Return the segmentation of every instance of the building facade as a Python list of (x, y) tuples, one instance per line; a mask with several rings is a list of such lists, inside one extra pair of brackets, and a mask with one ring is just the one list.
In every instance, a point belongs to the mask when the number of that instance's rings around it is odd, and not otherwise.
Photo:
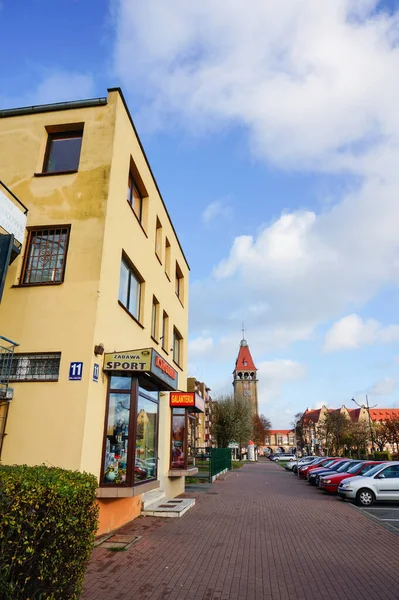
[(296, 449), (296, 438), (294, 429), (274, 429), (269, 431), (265, 438), (265, 446), (259, 450), (265, 454), (270, 454), (276, 452), (280, 452), (295, 453)]
[(214, 441), (212, 437), (212, 399), (209, 393), (211, 390), (205, 383), (199, 381), (193, 377), (189, 377), (187, 380), (187, 391), (197, 393), (205, 402), (205, 412), (196, 414), (196, 448), (209, 448), (214, 445)]
[(234, 398), (238, 398), (243, 399), (251, 404), (254, 415), (258, 414), (258, 388), (257, 369), (252, 358), (248, 343), (245, 339), (241, 339), (240, 346), (233, 373), (233, 378)]
[(143, 493), (160, 487), (169, 499), (184, 491), (184, 472), (171, 469), (171, 415), (169, 391), (186, 390), (187, 374), (188, 303), (189, 267), (120, 89), (110, 89), (106, 98), (0, 111), (0, 178), (30, 210), (22, 253), (9, 267), (0, 310), (0, 333), (19, 344), (13, 361), (10, 384), (13, 388), (1, 457), (3, 464), (44, 464), (93, 473), (99, 480), (100, 533), (111, 530), (139, 515)]

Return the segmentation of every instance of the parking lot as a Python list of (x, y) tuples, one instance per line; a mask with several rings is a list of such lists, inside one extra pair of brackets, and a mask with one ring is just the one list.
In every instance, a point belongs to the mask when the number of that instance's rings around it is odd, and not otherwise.
[(386, 503), (379, 503), (378, 505), (371, 507), (367, 508), (354, 507), (365, 515), (385, 526), (389, 529), (393, 530), (399, 534), (399, 505), (395, 505)]

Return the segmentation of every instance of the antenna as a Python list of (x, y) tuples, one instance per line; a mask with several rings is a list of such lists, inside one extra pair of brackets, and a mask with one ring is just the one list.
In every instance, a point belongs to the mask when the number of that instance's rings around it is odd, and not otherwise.
[(245, 339), (245, 334), (244, 321), (242, 324), (242, 339)]

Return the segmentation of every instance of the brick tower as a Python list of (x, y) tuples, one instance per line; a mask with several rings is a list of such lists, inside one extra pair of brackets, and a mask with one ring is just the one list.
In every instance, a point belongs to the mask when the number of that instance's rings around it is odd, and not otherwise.
[(246, 340), (242, 339), (241, 341), (238, 355), (233, 373), (234, 398), (243, 398), (251, 403), (254, 414), (258, 414), (258, 391), (257, 386), (258, 382), (257, 375), (257, 370), (255, 366)]

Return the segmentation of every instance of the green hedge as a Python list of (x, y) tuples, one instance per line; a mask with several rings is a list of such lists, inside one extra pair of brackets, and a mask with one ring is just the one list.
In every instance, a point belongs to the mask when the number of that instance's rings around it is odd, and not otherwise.
[(375, 451), (374, 454), (374, 460), (381, 461), (388, 461), (392, 460), (391, 454), (389, 452), (385, 451), (379, 452), (381, 451)]
[(95, 500), (97, 484), (96, 478), (89, 474), (42, 466), (31, 467), (24, 466), (0, 466), (0, 599), (5, 600), (76, 600), (80, 595), (85, 571), (93, 545), (98, 523), (98, 507)]

